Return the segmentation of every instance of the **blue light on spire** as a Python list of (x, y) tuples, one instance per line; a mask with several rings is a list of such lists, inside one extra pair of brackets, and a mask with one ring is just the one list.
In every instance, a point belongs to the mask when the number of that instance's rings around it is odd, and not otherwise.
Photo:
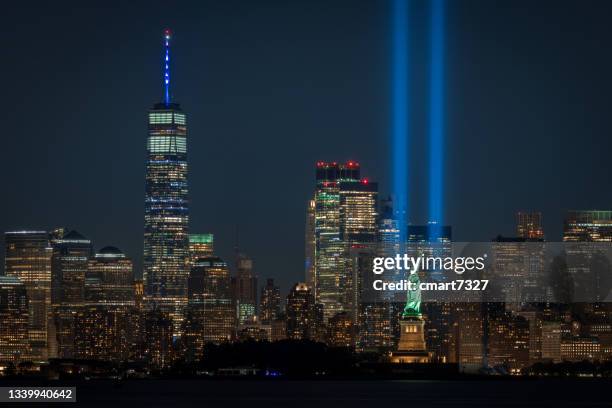
[(444, 181), (443, 177), (444, 167), (444, 135), (445, 129), (444, 122), (445, 118), (444, 109), (444, 74), (445, 0), (432, 0), (430, 27), (431, 31), (430, 91), (429, 128), (429, 206), (430, 240), (438, 240), (441, 236), (443, 221)]
[(407, 164), (409, 131), (409, 104), (408, 95), (409, 91), (408, 70), (408, 7), (407, 0), (392, 0), (392, 79), (391, 83), (392, 105), (392, 184), (394, 199), (394, 208), (398, 223), (400, 248), (403, 248), (406, 241), (406, 237), (408, 206), (408, 168)]
[(167, 28), (164, 32), (164, 47), (165, 51), (164, 66), (164, 76), (163, 80), (164, 92), (164, 102), (167, 107), (170, 103), (170, 57), (169, 59), (170, 51), (170, 47), (171, 31)]

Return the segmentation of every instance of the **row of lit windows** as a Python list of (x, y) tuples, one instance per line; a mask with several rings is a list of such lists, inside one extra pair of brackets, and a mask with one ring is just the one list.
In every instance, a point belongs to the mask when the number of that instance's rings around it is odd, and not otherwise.
[(149, 152), (154, 153), (186, 153), (187, 149), (186, 146), (186, 142), (185, 138), (181, 137), (157, 136), (152, 136), (148, 138), (147, 148)]
[(185, 125), (186, 123), (185, 115), (181, 113), (165, 112), (149, 112), (149, 124), (171, 124), (175, 123), (176, 124)]

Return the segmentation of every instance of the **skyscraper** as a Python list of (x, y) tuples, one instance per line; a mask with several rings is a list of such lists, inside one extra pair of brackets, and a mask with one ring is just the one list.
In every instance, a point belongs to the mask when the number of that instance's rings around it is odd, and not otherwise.
[(5, 263), (5, 275), (17, 277), (25, 286), (28, 297), (29, 316), (28, 320), (29, 324), (28, 335), (32, 352), (32, 358), (38, 360), (47, 360), (47, 352), (48, 321), (51, 301), (51, 260), (52, 250), (49, 240), (49, 233), (44, 231), (17, 231), (5, 233), (6, 252)]
[(570, 242), (607, 242), (612, 241), (612, 211), (603, 211), (592, 210), (588, 211), (568, 211), (565, 221), (563, 236), (563, 241)]
[[(76, 231), (71, 231), (66, 234), (52, 239), (53, 254), (52, 259), (51, 299), (53, 311), (54, 330), (56, 334), (55, 342), (50, 349), (57, 350), (57, 356), (61, 358), (74, 358), (75, 323), (74, 319), (78, 308), (84, 305), (85, 295), (85, 278), (88, 266), (88, 262), (92, 252), (92, 242)], [(56, 353), (50, 351), (51, 357)]]
[(544, 239), (544, 233), (542, 225), (542, 212), (517, 212), (517, 237), (521, 238), (530, 239)]
[(201, 258), (212, 257), (214, 253), (214, 238), (213, 234), (189, 234), (189, 251), (191, 263), (192, 265), (196, 260)]
[(316, 245), (315, 234), (315, 222), (316, 216), (315, 211), (316, 207), (315, 200), (311, 199), (308, 203), (305, 232), (305, 271), (306, 283), (311, 287), (316, 287), (315, 260), (316, 253), (315, 249)]
[(268, 278), (265, 286), (261, 288), (260, 307), (259, 314), (261, 324), (270, 324), (280, 316), (281, 310), (280, 288), (274, 284), (274, 280), (272, 278)]
[(238, 323), (241, 325), (256, 320), (257, 312), (257, 288), (258, 290), (257, 278), (253, 272), (253, 260), (243, 254), (238, 254), (237, 263), (237, 272), (236, 276), (232, 277), (231, 282), (235, 307), (237, 313)]
[(86, 278), (85, 294), (86, 302), (90, 304), (122, 306), (134, 306), (135, 302), (133, 265), (131, 260), (124, 255), (120, 250), (114, 247), (105, 247), (96, 253), (93, 258), (89, 260)]
[(287, 318), (286, 322), (287, 338), (297, 340), (314, 339), (315, 335), (315, 310), (314, 297), (309, 287), (304, 283), (296, 283), (287, 296), (287, 306), (286, 310)]
[(30, 350), (28, 336), (28, 303), (26, 286), (17, 277), (11, 276), (0, 276), (0, 361), (9, 361), (15, 363), (30, 359)]
[(377, 184), (361, 178), (359, 162), (349, 161), (344, 164), (320, 162), (316, 164), (316, 185), (314, 197), (314, 235), (315, 253), (314, 294), (316, 303), (322, 305), (325, 322), (335, 314), (352, 309), (350, 302), (354, 291), (351, 272), (349, 252), (352, 245), (359, 244), (375, 244), (377, 231)]
[(178, 335), (187, 299), (187, 281), (189, 272), (188, 225), (189, 219), (188, 208), (187, 157), (187, 136), (186, 117), (177, 103), (171, 102), (170, 85), (170, 30), (165, 30), (164, 36), (163, 87), (163, 101), (154, 105), (148, 116), (148, 128), (145, 194), (144, 249), (144, 277), (145, 292), (149, 308), (163, 310), (169, 312)]
[(226, 262), (217, 257), (200, 258), (191, 268), (189, 279), (189, 296), (188, 311), (185, 326), (186, 343), (196, 350), (201, 350), (202, 345), (208, 342), (221, 343), (229, 340), (233, 337), (235, 325), (235, 312), (232, 306), (229, 269)]
[(92, 252), (92, 241), (82, 236), (79, 232), (72, 230), (60, 238), (52, 240), (53, 253), (52, 256), (52, 265), (51, 298), (53, 306), (79, 306), (83, 304), (84, 298), (84, 291), (85, 277), (87, 272), (88, 262)]

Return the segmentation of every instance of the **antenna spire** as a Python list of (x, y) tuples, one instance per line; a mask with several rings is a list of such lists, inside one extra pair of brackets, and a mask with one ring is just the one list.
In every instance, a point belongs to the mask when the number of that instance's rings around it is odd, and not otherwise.
[(165, 53), (164, 60), (163, 83), (164, 91), (164, 102), (167, 107), (170, 103), (170, 49), (171, 29), (164, 29), (164, 49)]

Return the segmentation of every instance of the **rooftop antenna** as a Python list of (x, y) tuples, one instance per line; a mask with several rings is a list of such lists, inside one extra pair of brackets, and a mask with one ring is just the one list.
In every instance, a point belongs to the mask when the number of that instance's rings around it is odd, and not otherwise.
[(170, 29), (164, 29), (164, 52), (165, 50), (164, 65), (163, 81), (164, 91), (164, 103), (167, 108), (170, 104), (170, 44), (171, 34), (172, 34)]

